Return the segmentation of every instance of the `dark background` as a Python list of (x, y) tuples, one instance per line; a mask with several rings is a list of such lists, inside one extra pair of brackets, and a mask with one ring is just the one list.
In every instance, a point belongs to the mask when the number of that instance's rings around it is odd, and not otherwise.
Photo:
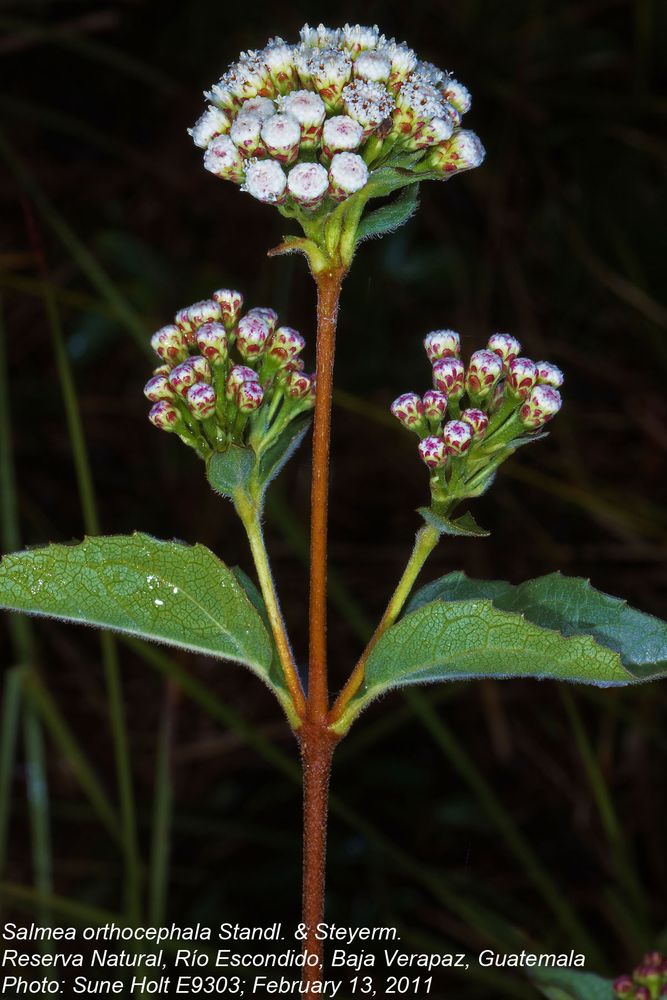
[[(473, 108), (466, 121), (488, 148), (485, 166), (449, 184), (425, 184), (418, 216), (397, 234), (361, 248), (342, 295), (333, 450), (331, 558), (335, 574), (330, 636), (334, 687), (340, 685), (361, 647), (360, 632), (377, 618), (408, 554), (427, 486), (412, 440), (385, 413), (399, 392), (427, 388), (428, 368), (419, 339), (432, 327), (460, 329), (467, 352), (483, 345), (492, 330), (512, 330), (531, 357), (552, 359), (566, 371), (565, 405), (548, 440), (518, 453), (474, 511), (491, 538), (443, 542), (423, 579), (461, 567), (473, 576), (523, 579), (562, 568), (657, 614), (664, 606), (667, 307), (665, 296), (664, 6), (649, 1), (344, 3), (335, 10), (306, 3), (269, 7), (195, 0), (170, 6), (147, 0), (100, 4), (26, 1), (1, 6), (2, 113), (0, 280), (8, 352), (11, 424), (22, 545), (72, 539), (85, 531), (47, 305), (52, 300), (65, 337), (84, 425), (102, 530), (198, 540), (250, 571), (248, 553), (230, 508), (210, 494), (195, 456), (147, 423), (142, 387), (153, 363), (141, 344), (180, 307), (222, 286), (240, 287), (251, 305), (270, 304), (306, 335), (313, 364), (314, 289), (302, 260), (265, 258), (287, 227), (279, 215), (205, 172), (185, 129), (201, 114), (202, 94), (242, 48), (259, 47), (274, 33), (293, 40), (304, 21), (375, 23), (458, 76), (473, 92)], [(328, 907), (338, 923), (397, 923), (412, 947), (440, 950), (582, 947), (562, 906), (568, 903), (597, 946), (588, 968), (619, 973), (666, 936), (665, 686), (602, 692), (531, 682), (487, 682), (387, 697), (364, 716), (341, 749), (332, 787), (349, 812), (331, 819)], [(150, 858), (158, 733), (166, 738), (174, 800), (167, 918), (179, 922), (297, 920), (300, 870), (299, 788), (247, 740), (266, 741), (295, 762), (296, 749), (275, 705), (256, 680), (236, 667), (177, 654), (172, 655), (250, 727), (219, 719), (171, 686), (141, 656), (119, 646), (143, 857)], [(63, 900), (121, 915), (123, 858), (82, 792), (70, 755), (42, 715), (46, 784), (28, 808), (28, 780), (41, 760), (23, 727), (11, 776), (12, 809), (5, 903), (26, 918), (36, 913), (29, 886), (53, 884), (49, 918), (64, 923)], [(99, 640), (94, 633), (40, 621), (32, 630), (31, 663), (107, 794), (116, 801), (114, 764)], [(300, 657), (306, 649), (306, 576), (302, 554), (308, 506), (308, 456), (305, 447), (277, 484), (267, 514), (267, 532), (285, 612)], [(491, 980), (457, 979), (456, 996), (534, 996), (504, 973)], [(7, 632), (0, 650), (8, 666), (26, 658)]]

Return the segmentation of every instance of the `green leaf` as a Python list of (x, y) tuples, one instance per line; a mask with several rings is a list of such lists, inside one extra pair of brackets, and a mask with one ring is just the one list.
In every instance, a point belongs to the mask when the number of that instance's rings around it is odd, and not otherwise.
[(52, 545), (5, 556), (0, 565), (0, 607), (107, 628), (248, 665), (268, 684), (273, 652), (272, 643), (259, 615), (231, 570), (204, 546), (161, 541), (139, 532), (132, 535), (89, 538), (75, 545)]
[(260, 458), (258, 476), (261, 486), (265, 489), (272, 479), (276, 477), (298, 448), (305, 436), (310, 426), (311, 418), (309, 414), (304, 414), (289, 423), (287, 427), (279, 434), (275, 441)]
[(537, 967), (530, 970), (530, 977), (541, 992), (550, 1000), (614, 1000), (615, 995), (613, 991), (612, 982), (595, 975), (571, 969)]
[(407, 222), (416, 212), (418, 205), (418, 191), (419, 185), (415, 183), (406, 186), (394, 200), (363, 217), (357, 230), (357, 237), (359, 241), (374, 237), (379, 237), (394, 231)]
[(587, 580), (554, 573), (516, 586), (501, 581), (479, 581), (470, 579), (461, 573), (452, 573), (422, 588), (412, 599), (408, 607), (408, 612), (434, 600), (451, 601), (490, 598), (497, 609), (521, 614), (530, 622), (545, 629), (556, 630), (564, 636), (590, 636), (601, 646), (617, 653), (623, 666), (634, 675), (635, 680), (652, 679), (667, 673), (667, 623), (653, 616), (632, 608), (624, 601), (594, 589)]
[(477, 524), (472, 514), (468, 512), (453, 521), (438, 514), (431, 508), (422, 507), (417, 511), (427, 523), (443, 534), (454, 536), (475, 537), (488, 537), (490, 533)]
[(256, 460), (254, 452), (250, 449), (232, 445), (223, 452), (217, 452), (212, 455), (207, 464), (207, 478), (215, 491), (226, 497), (232, 498), (239, 489), (246, 487), (255, 468)]

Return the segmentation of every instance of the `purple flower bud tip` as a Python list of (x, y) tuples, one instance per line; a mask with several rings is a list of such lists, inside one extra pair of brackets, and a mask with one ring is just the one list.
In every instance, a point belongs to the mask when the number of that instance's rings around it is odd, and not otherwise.
[(205, 357), (198, 355), (190, 358), (188, 362), (195, 374), (197, 382), (210, 382), (212, 377), (211, 368), (209, 362)]
[[(665, 959), (660, 951), (652, 951), (645, 954), (642, 961), (642, 966), (658, 969), (662, 971)], [(543, 362), (539, 362), (538, 367), (543, 364), (548, 364)], [(667, 968), (663, 971), (667, 972)]]
[(480, 350), (472, 354), (466, 373), (466, 387), (469, 393), (475, 396), (484, 397), (490, 394), (502, 373), (503, 367), (502, 359), (494, 352), (487, 350)]
[(450, 399), (457, 399), (462, 395), (464, 387), (465, 367), (459, 358), (450, 356), (437, 360), (433, 366), (433, 376), (434, 386), (449, 395)]
[(273, 309), (269, 307), (254, 307), (248, 311), (247, 316), (258, 318), (268, 327), (271, 333), (274, 331), (278, 320), (278, 313)]
[(460, 353), (460, 337), (458, 333), (452, 330), (436, 330), (431, 332), (424, 338), (424, 345), (427, 356), (431, 362), (450, 356), (458, 357)]
[(151, 346), (158, 356), (165, 362), (174, 363), (184, 360), (187, 355), (187, 346), (186, 335), (178, 326), (172, 324), (163, 327), (154, 334), (151, 339)]
[(491, 335), (488, 342), (488, 350), (497, 353), (502, 359), (506, 366), (514, 360), (520, 352), (521, 346), (518, 340), (509, 334), (501, 333), (496, 333)]
[(238, 322), (236, 334), (236, 343), (240, 354), (246, 360), (262, 355), (266, 348), (270, 335), (270, 328), (267, 322), (257, 313), (250, 312)]
[(187, 312), (188, 319), (191, 326), (191, 331), (189, 339), (192, 343), (195, 339), (193, 334), (198, 328), (207, 323), (215, 322), (221, 320), (222, 316), (220, 307), (214, 299), (200, 301), (188, 307)]
[(508, 367), (507, 378), (507, 387), (512, 394), (520, 399), (526, 399), (538, 379), (538, 373), (536, 365), (529, 359), (519, 357), (511, 361)]
[(174, 390), (168, 378), (165, 374), (159, 374), (153, 376), (146, 384), (144, 388), (144, 393), (147, 399), (153, 402), (157, 402), (161, 400), (172, 399), (175, 394)]
[(429, 421), (439, 421), (447, 414), (448, 397), (446, 393), (436, 389), (431, 389), (426, 392), (422, 398), (423, 410), (423, 414)]
[(298, 371), (292, 371), (287, 380), (287, 392), (290, 398), (299, 399), (304, 399), (314, 391), (315, 381), (314, 376)]
[(196, 333), (197, 345), (202, 355), (212, 363), (220, 363), (225, 361), (228, 352), (227, 335), (225, 327), (222, 323), (214, 322), (204, 324)]
[(288, 327), (280, 327), (273, 334), (267, 353), (268, 356), (281, 363), (285, 363), (297, 357), (305, 347), (305, 340), (298, 331)]
[(262, 387), (258, 381), (245, 381), (239, 386), (236, 401), (240, 413), (250, 413), (259, 408), (263, 402), (264, 394)]
[(214, 389), (208, 384), (203, 382), (196, 384), (188, 389), (186, 395), (186, 399), (190, 410), (195, 418), (199, 420), (204, 420), (211, 416), (215, 413), (216, 405), (216, 395)]
[(557, 389), (561, 387), (564, 381), (564, 374), (558, 367), (549, 362), (543, 361), (536, 362), (537, 374), (537, 383), (549, 385)]
[(519, 414), (522, 422), (528, 429), (538, 429), (555, 416), (562, 404), (561, 396), (557, 390), (547, 385), (537, 385), (531, 391), (528, 397), (520, 409)]
[(173, 368), (169, 376), (169, 380), (173, 388), (179, 395), (184, 396), (188, 389), (200, 380), (196, 370), (192, 364), (192, 360), (188, 359)]
[(466, 423), (458, 420), (454, 420), (446, 423), (443, 429), (443, 437), (449, 453), (457, 456), (465, 453), (469, 449), (473, 436), (472, 428)]
[(226, 395), (228, 399), (233, 400), (237, 398), (238, 392), (241, 385), (247, 382), (259, 382), (259, 376), (254, 370), (246, 366), (236, 365), (231, 370), (228, 376), (226, 386)]
[(436, 436), (429, 436), (419, 441), (418, 450), (422, 461), (432, 470), (444, 467), (448, 460), (448, 450), (444, 440), (440, 437)]
[(410, 429), (421, 426), (423, 413), (424, 405), (420, 397), (415, 393), (405, 393), (398, 397), (391, 405), (390, 410), (393, 416)]
[(153, 425), (159, 429), (167, 431), (172, 431), (176, 430), (180, 420), (178, 411), (174, 405), (167, 400), (163, 399), (155, 403), (149, 412), (149, 419)]
[(244, 299), (243, 295), (237, 291), (229, 289), (219, 289), (213, 293), (212, 298), (220, 307), (223, 322), (228, 330), (232, 328), (236, 323), (243, 307)]
[(471, 408), (463, 411), (461, 415), (461, 420), (467, 424), (471, 429), (475, 438), (480, 439), (485, 435), (489, 423), (488, 416), (482, 410)]

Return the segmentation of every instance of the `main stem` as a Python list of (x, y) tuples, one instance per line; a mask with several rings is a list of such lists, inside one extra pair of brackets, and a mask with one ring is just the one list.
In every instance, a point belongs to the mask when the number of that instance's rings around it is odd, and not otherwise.
[(303, 980), (307, 997), (316, 996), (312, 987), (322, 979), (323, 943), (315, 938), (316, 927), (324, 918), (326, 846), (330, 768), (336, 738), (328, 729), (327, 622), (327, 579), (328, 557), (327, 539), (331, 418), (336, 326), (341, 285), (346, 270), (337, 267), (317, 274), (317, 329), (316, 402), (314, 416), (310, 534), (309, 670), (305, 721), (299, 732), (303, 773), (304, 805), (303, 888), (303, 922), (307, 928), (304, 949), (315, 964), (304, 965)]

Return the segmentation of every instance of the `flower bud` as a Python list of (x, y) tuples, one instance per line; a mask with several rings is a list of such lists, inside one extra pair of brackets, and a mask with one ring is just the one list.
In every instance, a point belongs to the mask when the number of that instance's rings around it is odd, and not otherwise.
[(316, 27), (311, 27), (306, 23), (300, 30), (300, 39), (304, 46), (308, 48), (325, 48), (338, 47), (341, 41), (341, 29), (334, 29), (327, 27), (321, 23)]
[(459, 334), (452, 330), (436, 330), (428, 333), (424, 340), (424, 345), (428, 359), (432, 362), (448, 356), (453, 356), (458, 357), (460, 353), (460, 338)]
[(324, 124), (322, 136), (322, 152), (327, 161), (331, 159), (336, 152), (356, 150), (362, 142), (363, 136), (363, 128), (358, 122), (346, 115), (339, 115), (328, 119)]
[(243, 182), (245, 175), (245, 162), (241, 154), (229, 136), (221, 134), (210, 143), (204, 155), (204, 168), (219, 177), (239, 184)]
[[(655, 968), (659, 970), (664, 974), (667, 974), (667, 965), (665, 965), (665, 961), (666, 961), (661, 952), (657, 951), (646, 952), (643, 958), (641, 965), (645, 967)], [(537, 363), (539, 364), (546, 364), (548, 363)]]
[(508, 390), (513, 396), (519, 399), (526, 399), (533, 387), (537, 381), (537, 369), (534, 363), (530, 359), (518, 357), (511, 361), (508, 368), (506, 381)]
[(423, 462), (432, 470), (444, 467), (447, 463), (448, 459), (448, 452), (447, 447), (443, 439), (437, 436), (428, 436), (420, 441), (418, 447), (419, 454)]
[(291, 93), (280, 99), (281, 110), (295, 117), (301, 126), (301, 141), (303, 149), (313, 149), (318, 145), (322, 130), (322, 125), (326, 116), (326, 107), (319, 95), (307, 90), (300, 90)]
[(229, 114), (217, 107), (209, 107), (188, 132), (197, 146), (201, 148), (206, 149), (212, 140), (218, 136), (229, 133), (231, 125), (231, 118)]
[(260, 148), (263, 128), (261, 119), (257, 115), (247, 114), (240, 114), (232, 125), (229, 135), (235, 145), (246, 158), (255, 155)]
[(495, 333), (490, 336), (488, 343), (487, 348), (500, 356), (504, 362), (505, 368), (518, 356), (521, 346), (518, 340), (509, 334), (501, 333)]
[(149, 413), (149, 419), (154, 426), (165, 431), (173, 431), (177, 430), (180, 423), (180, 415), (177, 409), (173, 404), (166, 400), (160, 400), (154, 404)]
[(173, 399), (175, 394), (172, 386), (168, 378), (165, 374), (159, 374), (153, 376), (146, 384), (144, 388), (144, 394), (149, 401), (153, 402), (157, 402), (161, 400), (166, 400)]
[(409, 429), (418, 432), (423, 429), (424, 425), (423, 415), (424, 405), (421, 398), (415, 393), (405, 393), (400, 396), (391, 404), (390, 411), (401, 423)]
[(448, 398), (446, 393), (436, 389), (431, 389), (424, 393), (422, 398), (423, 408), (423, 415), (427, 420), (437, 422), (441, 420), (445, 417), (447, 412)]
[(505, 400), (505, 392), (506, 384), (504, 379), (501, 379), (496, 385), (491, 396), (490, 402), (487, 403), (487, 409), (489, 414), (494, 414), (501, 408)]
[(241, 357), (245, 360), (259, 357), (264, 353), (270, 334), (269, 326), (261, 317), (248, 313), (238, 322), (236, 336), (236, 344)]
[(360, 54), (356, 60), (353, 67), (354, 76), (366, 81), (378, 83), (386, 83), (389, 79), (392, 67), (391, 59), (385, 53), (374, 51), (365, 51)]
[(188, 362), (191, 366), (195, 373), (196, 378), (198, 382), (210, 382), (212, 378), (211, 368), (207, 359), (201, 355), (191, 356)]
[(420, 169), (432, 170), (446, 176), (480, 166), (485, 156), (485, 150), (477, 135), (471, 131), (459, 130), (451, 139), (433, 149), (420, 164)]
[(463, 393), (464, 389), (465, 368), (461, 359), (451, 356), (438, 359), (433, 366), (433, 380), (435, 388), (447, 393), (451, 400), (458, 400)]
[(202, 355), (212, 364), (220, 364), (225, 362), (228, 355), (227, 333), (223, 324), (218, 322), (210, 322), (201, 326), (196, 335), (197, 345)]
[(334, 154), (329, 169), (329, 193), (332, 198), (339, 201), (344, 200), (364, 187), (368, 179), (368, 169), (362, 157), (354, 153), (342, 152)]
[(406, 136), (414, 135), (435, 118), (448, 118), (448, 110), (446, 104), (435, 87), (421, 79), (413, 77), (403, 85), (396, 96), (396, 109), (393, 115), (395, 127)]
[(254, 370), (246, 366), (236, 365), (231, 370), (228, 376), (226, 384), (226, 397), (230, 400), (236, 400), (240, 386), (247, 382), (259, 382), (259, 376)]
[(302, 400), (314, 395), (315, 389), (315, 376), (295, 369), (289, 373), (286, 383), (286, 390), (289, 397), (293, 399), (298, 399)]
[(199, 301), (188, 307), (187, 312), (187, 317), (191, 327), (192, 332), (189, 337), (189, 341), (193, 341), (195, 332), (202, 326), (207, 323), (216, 322), (220, 321), (222, 316), (219, 304), (213, 299)]
[(467, 88), (457, 80), (450, 78), (443, 85), (441, 89), (446, 100), (454, 106), (458, 112), (462, 115), (469, 111), (472, 103), (471, 95)]
[(293, 115), (279, 112), (264, 122), (261, 131), (261, 138), (266, 149), (276, 160), (286, 165), (294, 163), (298, 156), (301, 137), (301, 127), (298, 121)]
[(536, 362), (537, 374), (537, 382), (540, 384), (546, 384), (558, 389), (562, 386), (564, 379), (563, 372), (556, 366), (549, 362), (543, 361)]
[(186, 306), (177, 311), (175, 318), (175, 323), (184, 334), (186, 334), (186, 343), (189, 343), (191, 339), (190, 335), (192, 334), (194, 329), (189, 317), (189, 306)]
[(634, 995), (634, 984), (632, 980), (629, 976), (621, 976), (614, 981), (613, 988), (615, 996), (619, 998), (632, 998)]
[(271, 78), (279, 94), (284, 94), (298, 85), (298, 78), (294, 62), (295, 47), (284, 43), (282, 39), (276, 38), (263, 49), (261, 55)]
[(215, 414), (216, 404), (216, 395), (212, 386), (204, 382), (200, 382), (187, 389), (186, 400), (191, 413), (198, 420), (204, 420)]
[(473, 352), (466, 373), (465, 385), (467, 391), (471, 396), (482, 398), (489, 396), (502, 373), (502, 362), (498, 355), (491, 351), (485, 350)]
[(317, 50), (308, 58), (308, 68), (311, 84), (318, 92), (329, 111), (335, 111), (340, 107), (342, 90), (349, 81), (352, 74), (352, 61), (348, 53), (335, 49), (330, 48)]
[(156, 376), (163, 375), (168, 376), (173, 366), (168, 364), (164, 364), (157, 367), (153, 370), (153, 375)]
[(270, 333), (273, 333), (276, 327), (278, 318), (278, 313), (273, 309), (269, 307), (254, 307), (248, 311), (247, 316), (259, 319), (268, 327)]
[(634, 1000), (651, 1000), (651, 991), (645, 986), (641, 985), (636, 988), (634, 995)]
[(172, 386), (178, 395), (184, 396), (189, 388), (200, 381), (198, 374), (190, 359), (174, 367), (169, 376), (169, 380)]
[(178, 326), (171, 324), (163, 327), (154, 334), (151, 339), (151, 347), (162, 360), (168, 363), (176, 363), (184, 360), (187, 356), (187, 342), (184, 333)]
[(558, 391), (550, 386), (544, 385), (537, 385), (531, 391), (527, 399), (520, 409), (519, 415), (522, 423), (529, 429), (538, 429), (555, 416), (561, 407), (562, 403), (561, 397)]
[(255, 160), (247, 161), (246, 178), (241, 190), (248, 193), (261, 202), (271, 204), (277, 204), (284, 201), (287, 180), (284, 171), (278, 162), (274, 160)]
[(264, 397), (264, 391), (261, 385), (258, 381), (245, 381), (239, 386), (236, 398), (236, 403), (240, 412), (245, 414), (250, 413), (258, 409), (262, 404)]
[(272, 359), (282, 365), (296, 358), (305, 346), (305, 341), (299, 332), (294, 329), (287, 327), (280, 327), (274, 333), (271, 339), (269, 347), (267, 351), (267, 357)]
[(461, 414), (461, 420), (467, 424), (472, 430), (474, 438), (481, 440), (485, 434), (489, 424), (488, 416), (482, 410), (471, 408), (464, 410)]
[(363, 26), (358, 24), (352, 25), (346, 23), (342, 30), (341, 44), (349, 51), (354, 54), (362, 52), (369, 49), (375, 49), (380, 41), (379, 30), (377, 26)]
[(383, 121), (391, 116), (395, 106), (394, 100), (382, 84), (357, 79), (345, 87), (342, 93), (343, 105), (346, 114), (361, 125), (365, 137), (369, 136)]
[(288, 176), (288, 190), (295, 202), (304, 208), (314, 209), (321, 203), (329, 188), (329, 177), (324, 166), (318, 163), (304, 163), (298, 164), (292, 168)]
[(453, 420), (446, 423), (443, 428), (443, 438), (449, 453), (456, 456), (463, 455), (468, 449), (472, 441), (473, 433), (471, 427), (466, 423), (461, 420)]
[(212, 293), (212, 298), (219, 306), (223, 323), (228, 331), (235, 326), (242, 309), (244, 300), (242, 293), (229, 289), (220, 289)]
[(396, 91), (414, 70), (418, 61), (415, 52), (403, 43), (392, 41), (379, 45), (377, 51), (386, 56), (391, 60), (392, 67), (388, 83), (391, 90)]
[(274, 103), (271, 99), (261, 96), (257, 96), (244, 101), (239, 112), (239, 117), (251, 115), (259, 118), (262, 123), (275, 114), (276, 108)]
[(450, 139), (454, 130), (454, 125), (449, 116), (444, 116), (440, 115), (432, 118), (431, 120), (419, 126), (414, 135), (407, 140), (407, 147), (410, 149), (423, 149), (430, 146), (434, 146)]

